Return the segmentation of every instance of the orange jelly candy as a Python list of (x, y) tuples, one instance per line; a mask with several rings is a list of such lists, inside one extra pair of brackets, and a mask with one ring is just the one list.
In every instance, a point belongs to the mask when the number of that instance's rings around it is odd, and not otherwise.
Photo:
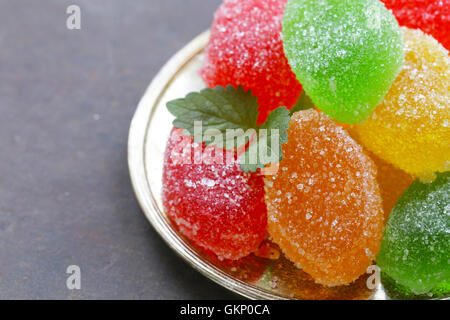
[[(385, 221), (387, 221), (391, 211), (397, 201), (403, 193), (410, 185), (414, 181), (414, 177), (400, 169), (385, 161), (366, 149), (364, 149), (374, 162), (377, 168), (377, 180), (379, 184), (381, 197), (383, 202), (383, 208), (385, 216)], [(357, 135), (353, 131), (351, 127), (348, 130), (349, 134), (359, 143)]]
[(268, 230), (273, 241), (278, 244), (288, 258), (310, 275), (320, 284), (331, 286), (349, 284), (365, 272), (378, 253), (384, 225), (384, 218), (379, 188), (376, 179), (376, 168), (373, 162), (363, 151), (362, 147), (354, 141), (344, 129), (336, 124), (325, 114), (310, 109), (295, 113), (291, 119), (287, 143), (283, 145), (283, 158), (280, 162), (280, 169), (276, 175), (265, 178), (266, 200), (268, 215)]
[(385, 220), (387, 220), (393, 207), (404, 191), (406, 191), (414, 179), (412, 176), (399, 169), (395, 168), (394, 166), (378, 157), (372, 153), (368, 152), (375, 164), (378, 169), (377, 180), (379, 184), (381, 196), (383, 201), (383, 208), (385, 215)]

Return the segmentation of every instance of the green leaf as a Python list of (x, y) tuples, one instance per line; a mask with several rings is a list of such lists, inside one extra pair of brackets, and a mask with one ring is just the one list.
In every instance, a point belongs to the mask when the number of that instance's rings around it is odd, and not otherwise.
[(310, 108), (315, 108), (315, 106), (311, 99), (307, 95), (305, 91), (306, 90), (303, 90), (301, 95), (298, 100), (296, 104), (291, 110), (290, 115), (294, 114), (296, 112), (303, 110), (312, 109)]
[[(173, 122), (174, 127), (185, 129), (194, 137), (194, 127), (196, 121), (201, 121), (202, 125), (201, 132), (202, 136), (207, 131), (211, 129), (216, 129), (224, 133), (228, 129), (242, 129), (244, 132), (251, 128), (256, 129), (257, 127), (258, 106), (256, 97), (252, 95), (251, 91), (245, 91), (241, 86), (236, 88), (230, 85), (225, 88), (218, 86), (213, 89), (208, 88), (198, 92), (189, 93), (185, 98), (171, 101), (167, 103), (167, 108), (176, 118)], [(217, 146), (221, 148), (226, 146), (226, 135), (224, 135), (225, 141)], [(207, 145), (211, 143), (207, 141)]]
[(290, 111), (285, 107), (279, 107), (270, 113), (267, 119), (264, 123), (259, 129), (278, 129), (280, 136), (280, 145), (287, 142), (288, 135), (287, 134), (287, 130), (289, 129)]
[[(258, 128), (258, 134), (255, 140), (241, 157), (240, 161), (241, 169), (246, 172), (256, 172), (258, 168), (263, 168), (266, 164), (279, 162), (282, 158), (282, 144), (286, 143), (288, 138), (287, 133), (289, 126), (290, 115), (289, 110), (285, 107), (281, 107), (272, 111), (269, 115), (265, 123)], [(266, 148), (265, 150), (261, 150), (261, 148)]]
[[(246, 91), (240, 86), (236, 88), (230, 85), (225, 88), (219, 86), (212, 89), (205, 89), (199, 92), (190, 93), (184, 98), (171, 101), (167, 103), (167, 109), (176, 117), (172, 124), (176, 127), (184, 129), (193, 137), (195, 142), (203, 142), (208, 145), (213, 144), (219, 148), (236, 149), (245, 144), (256, 134), (258, 139), (251, 143), (244, 154), (244, 157), (253, 156), (253, 161), (246, 161), (241, 156), (241, 167), (245, 172), (254, 171), (263, 167), (268, 163), (281, 161), (281, 144), (287, 142), (287, 133), (289, 118), (289, 111), (284, 107), (276, 109), (269, 115), (266, 122), (261, 125), (257, 125), (258, 111), (257, 99), (250, 90)], [(197, 121), (201, 121), (201, 126), (196, 126)], [(274, 146), (272, 140), (276, 142)]]

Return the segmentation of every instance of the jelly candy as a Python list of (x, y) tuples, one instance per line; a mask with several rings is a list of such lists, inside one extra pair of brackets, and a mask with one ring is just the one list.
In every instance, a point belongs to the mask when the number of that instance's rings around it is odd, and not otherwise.
[(281, 36), (281, 20), (287, 0), (225, 0), (216, 13), (212, 28), (209, 42), (206, 48), (204, 63), (200, 73), (202, 77), (209, 87), (221, 86), (225, 87), (230, 84), (237, 86), (242, 85), (246, 90), (251, 89), (254, 95), (258, 96), (259, 110), (259, 122), (264, 122), (269, 112), (280, 106), (292, 107), (299, 97), (302, 89), (290, 67), (284, 54)]
[(261, 175), (244, 173), (236, 161), (228, 164), (225, 160), (227, 156), (223, 154), (222, 161), (218, 161), (218, 157), (213, 156), (218, 152), (232, 152), (220, 150), (212, 146), (207, 147), (194, 143), (192, 136), (183, 136), (181, 129), (173, 129), (166, 149), (163, 176), (163, 204), (166, 212), (184, 235), (200, 246), (215, 253), (221, 259), (237, 260), (256, 250), (267, 235), (266, 227), (267, 223), (266, 206), (264, 202), (264, 183)]
[[(377, 169), (377, 182), (378, 182), (383, 203), (383, 209), (385, 216), (385, 220), (386, 222), (393, 207), (399, 198), (414, 180), (414, 177), (388, 163), (371, 152), (367, 150), (365, 150), (375, 164)], [(354, 138), (358, 143), (357, 135), (349, 128), (348, 130), (352, 138)]]
[(383, 209), (385, 216), (385, 221), (388, 218), (393, 207), (403, 192), (407, 189), (414, 179), (412, 176), (386, 162), (372, 153), (368, 153), (371, 158), (374, 162), (377, 168), (377, 181), (379, 185), (380, 189), (380, 193), (383, 201)]
[(431, 35), (440, 42), (448, 51), (450, 48), (450, 0), (380, 0), (385, 3), (387, 8), (392, 10), (400, 25), (413, 29), (420, 29), (424, 32)]
[(448, 171), (450, 155), (450, 111), (449, 107), (450, 71), (450, 60), (447, 50), (440, 45), (435, 39), (419, 30), (414, 30), (402, 28), (404, 33), (406, 56), (404, 65), (400, 74), (391, 88), (384, 101), (362, 125), (355, 125), (353, 129), (364, 146), (386, 161), (407, 172), (417, 177), (422, 177), (423, 181), (432, 181), (435, 171)]
[(273, 241), (278, 244), (288, 258), (310, 275), (319, 283), (331, 286), (351, 283), (364, 273), (375, 257), (379, 248), (384, 222), (382, 203), (376, 178), (376, 169), (371, 159), (363, 152), (362, 147), (353, 140), (344, 129), (333, 122), (328, 116), (313, 109), (296, 112), (291, 119), (287, 143), (282, 145), (283, 157), (279, 164), (280, 168), (277, 175), (265, 178), (267, 208), (268, 212), (268, 230)]
[(425, 294), (436, 288), (450, 287), (450, 173), (437, 173), (437, 178), (433, 183), (424, 184), (417, 180), (413, 182), (409, 188), (401, 197), (393, 209), (386, 227), (377, 261), (382, 271), (402, 285), (410, 289), (415, 294)]
[(399, 72), (404, 57), (402, 35), (395, 17), (377, 0), (361, 0), (357, 1), (341, 0), (291, 0), (287, 4), (283, 21), (283, 38), (285, 52), (292, 69), (308, 94), (318, 108), (340, 123), (347, 124), (359, 123), (368, 117), (375, 107), (380, 104)]

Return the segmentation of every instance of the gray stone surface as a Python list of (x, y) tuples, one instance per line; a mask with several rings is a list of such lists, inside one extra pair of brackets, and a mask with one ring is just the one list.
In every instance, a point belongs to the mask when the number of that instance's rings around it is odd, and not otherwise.
[[(138, 102), (152, 78), (167, 59), (192, 38), (209, 26), (220, 0), (0, 0), (0, 298), (7, 299), (108, 299), (169, 299), (236, 298), (232, 294), (203, 277), (174, 254), (153, 230), (140, 210), (130, 185), (126, 156), (129, 124)], [(72, 31), (66, 29), (66, 9), (69, 4), (80, 5), (82, 13), (82, 30)], [(66, 267), (72, 264), (80, 265), (82, 275), (81, 290), (68, 291), (66, 287)]]

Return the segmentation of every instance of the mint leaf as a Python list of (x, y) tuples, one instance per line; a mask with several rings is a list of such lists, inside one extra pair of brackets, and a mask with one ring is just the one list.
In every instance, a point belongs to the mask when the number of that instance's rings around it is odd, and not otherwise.
[[(246, 172), (256, 172), (258, 168), (263, 168), (265, 164), (279, 162), (282, 158), (282, 144), (286, 143), (288, 138), (287, 131), (289, 129), (290, 111), (285, 107), (281, 107), (272, 111), (263, 125), (258, 128), (258, 134), (257, 138), (249, 147), (241, 157), (240, 161), (241, 169)], [(261, 150), (261, 148), (265, 148), (265, 150)]]
[(245, 172), (255, 172), (259, 169), (265, 167), (265, 163), (258, 162), (258, 143), (252, 143), (241, 156), (239, 160), (241, 169)]
[(305, 90), (303, 90), (301, 95), (298, 100), (296, 104), (291, 110), (290, 115), (294, 114), (296, 112), (303, 110), (311, 109), (316, 107), (310, 98), (306, 93)]
[(268, 163), (281, 161), (281, 144), (287, 141), (287, 130), (289, 126), (289, 111), (284, 107), (276, 109), (270, 113), (265, 124), (257, 125), (258, 111), (257, 99), (250, 90), (246, 90), (240, 86), (236, 88), (229, 84), (226, 88), (218, 86), (213, 89), (205, 89), (199, 92), (190, 93), (184, 98), (171, 101), (167, 103), (167, 109), (176, 117), (172, 124), (176, 127), (184, 129), (193, 137), (195, 142), (203, 142), (207, 145), (213, 144), (219, 148), (234, 149), (246, 144), (256, 133), (256, 139), (249, 146), (241, 159), (241, 167), (245, 172), (254, 171)]
[[(196, 121), (201, 121), (202, 127), (202, 136), (207, 130), (216, 129), (224, 133), (228, 129), (242, 129), (244, 132), (251, 128), (256, 129), (257, 127), (258, 106), (256, 97), (252, 95), (251, 91), (246, 91), (240, 86), (236, 88), (229, 84), (226, 88), (218, 86), (213, 89), (208, 88), (198, 92), (189, 93), (185, 98), (171, 101), (167, 103), (167, 108), (176, 118), (173, 122), (174, 127), (185, 129), (194, 137), (194, 126)], [(225, 147), (227, 140), (225, 134), (225, 138), (222, 144), (216, 144), (220, 148)], [(212, 142), (205, 142), (208, 146)]]
[(290, 111), (285, 107), (279, 107), (270, 113), (267, 119), (264, 123), (259, 129), (269, 129), (267, 130), (275, 129), (279, 130), (280, 141), (280, 145), (287, 142), (288, 135), (287, 134), (287, 130), (289, 129)]

